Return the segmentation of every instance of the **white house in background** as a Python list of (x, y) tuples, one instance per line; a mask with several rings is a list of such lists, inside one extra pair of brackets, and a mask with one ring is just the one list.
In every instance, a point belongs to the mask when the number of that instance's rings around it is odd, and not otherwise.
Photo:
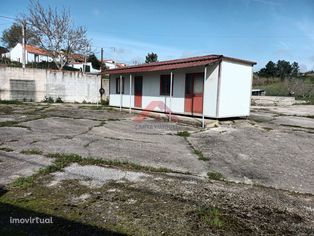
[[(45, 50), (36, 46), (26, 44), (25, 47), (26, 54), (25, 55), (26, 65), (27, 63), (36, 62), (48, 61), (50, 62), (54, 60), (49, 56), (49, 53)], [(23, 47), (21, 43), (19, 43), (14, 47), (7, 53), (6, 52), (6, 57), (10, 58), (11, 61), (15, 61), (22, 62), (23, 52)]]
[(104, 62), (103, 63), (105, 64), (106, 68), (111, 69), (126, 67), (127, 65), (124, 63), (119, 63), (111, 59), (106, 59), (102, 61)]
[(78, 69), (83, 72), (92, 73), (100, 73), (100, 70), (95, 69), (92, 67), (92, 63), (90, 62), (71, 62), (73, 63), (69, 63), (68, 67), (69, 66), (73, 68)]
[[(74, 68), (78, 69), (81, 71), (83, 71), (91, 73), (100, 73), (100, 70), (94, 69), (91, 62), (79, 62), (75, 61), (77, 62), (70, 62), (69, 65), (70, 66)], [(110, 69), (121, 68), (126, 66), (126, 64), (122, 63), (118, 63), (112, 60), (103, 60), (104, 65), (105, 63), (106, 68)]]
[(109, 95), (110, 106), (140, 109), (160, 112), (181, 114), (214, 118), (241, 117), (249, 116), (250, 112), (250, 103), (253, 72), (253, 66), (255, 62), (218, 55), (203, 56), (144, 64), (108, 70), (110, 76)]

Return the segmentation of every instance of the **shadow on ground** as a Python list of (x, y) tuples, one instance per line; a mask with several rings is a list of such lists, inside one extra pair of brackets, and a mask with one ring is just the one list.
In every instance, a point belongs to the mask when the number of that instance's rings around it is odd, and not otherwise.
[[(30, 235), (34, 236), (49, 235), (124, 235), (119, 233), (118, 233), (99, 228), (95, 226), (84, 224), (47, 214), (44, 214), (18, 207), (13, 205), (0, 202), (0, 235), (12, 235), (16, 236), (21, 235)], [(15, 218), (23, 218), (28, 219), (31, 217), (38, 217), (42, 219), (52, 217), (53, 224), (10, 224), (10, 219)], [(0, 186), (0, 197), (6, 193), (6, 191), (3, 186)]]

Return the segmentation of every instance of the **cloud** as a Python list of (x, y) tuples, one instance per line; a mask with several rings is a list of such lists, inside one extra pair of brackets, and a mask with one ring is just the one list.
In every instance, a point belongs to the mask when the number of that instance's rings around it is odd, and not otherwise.
[(278, 6), (282, 4), (278, 1), (272, 0), (251, 0), (251, 1), (266, 5), (274, 6)]
[(314, 26), (313, 21), (307, 18), (302, 18), (304, 19), (299, 20), (294, 23), (298, 30), (302, 32), (306, 37), (312, 40), (314, 44)]
[(108, 35), (100, 35), (94, 32), (93, 37), (94, 46), (100, 50), (100, 46), (104, 48), (104, 58), (111, 58), (118, 61), (128, 63), (133, 63), (133, 61), (144, 61), (146, 55), (150, 52), (154, 52), (158, 54), (160, 60), (164, 60), (181, 57), (183, 51), (179, 49), (158, 44), (144, 42), (128, 38), (119, 38), (114, 36)]

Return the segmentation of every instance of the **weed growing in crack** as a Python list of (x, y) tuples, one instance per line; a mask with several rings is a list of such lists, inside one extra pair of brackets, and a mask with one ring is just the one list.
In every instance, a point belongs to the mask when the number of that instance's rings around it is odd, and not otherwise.
[(6, 147), (0, 147), (1, 152), (2, 151), (9, 152), (15, 151), (13, 149)]
[(22, 150), (21, 152), (22, 154), (31, 155), (41, 155), (44, 153), (40, 150), (36, 149), (29, 149), (27, 150)]
[(177, 132), (177, 135), (183, 137), (189, 137), (190, 135), (191, 134), (187, 131), (181, 131)]
[(223, 175), (221, 173), (217, 172), (208, 172), (207, 175), (209, 179), (216, 180), (223, 180), (225, 179)]
[(134, 171), (156, 172), (163, 173), (172, 173), (191, 174), (188, 172), (184, 172), (184, 173), (161, 167), (159, 168), (148, 166), (144, 166), (129, 162), (125, 161), (113, 160), (106, 160), (89, 157), (88, 158), (84, 158), (78, 155), (74, 154), (51, 153), (46, 156), (54, 159), (53, 164), (46, 167), (40, 169), (38, 172), (31, 176), (27, 177), (21, 177), (15, 180), (11, 185), (13, 187), (22, 188), (26, 188), (32, 186), (35, 181), (38, 177), (62, 170), (64, 168), (72, 164), (72, 163), (76, 163), (80, 165), (94, 165), (106, 167), (118, 167), (122, 169)]
[(194, 148), (193, 150), (194, 154), (196, 154), (197, 155), (199, 160), (206, 161), (210, 160), (209, 159), (205, 157), (204, 156), (201, 150), (198, 150)]

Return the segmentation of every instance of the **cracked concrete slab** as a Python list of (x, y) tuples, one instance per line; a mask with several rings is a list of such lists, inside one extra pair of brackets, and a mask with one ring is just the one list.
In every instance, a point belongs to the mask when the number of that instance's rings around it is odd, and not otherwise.
[(0, 151), (0, 185), (4, 185), (9, 183), (15, 179), (19, 177), (31, 176), (35, 172), (44, 167), (50, 165), (52, 160), (48, 158), (38, 155), (27, 155), (14, 152), (10, 152)]
[[(147, 119), (139, 123), (132, 120), (136, 115), (127, 113), (85, 106), (63, 104), (46, 107), (40, 106), (25, 106), (25, 110), (33, 114), (23, 114), (23, 106), (18, 106), (17, 112), (13, 106), (10, 117), (20, 121), (21, 127), (0, 127), (0, 147), (7, 147), (13, 149), (15, 153), (30, 149), (37, 149), (46, 153), (73, 153), (86, 157), (116, 160), (125, 160), (142, 165), (166, 168), (184, 172), (188, 171), (196, 175), (204, 176), (209, 171), (221, 172), (227, 179), (248, 183), (256, 183), (274, 187), (297, 191), (314, 193), (313, 160), (313, 119), (309, 117), (307, 111), (313, 109), (313, 106), (293, 106), (289, 108), (271, 107), (260, 109), (253, 108), (252, 116), (247, 120), (222, 121), (219, 128), (208, 129), (204, 131), (190, 126)], [(187, 138), (209, 161), (200, 161), (183, 137), (176, 136), (177, 131), (189, 130), (192, 136)], [(302, 117), (305, 113), (306, 117)]]
[(141, 172), (125, 171), (117, 169), (111, 168), (102, 167), (90, 165), (81, 166), (75, 163), (65, 168), (62, 172), (57, 172), (52, 174), (54, 179), (47, 185), (50, 187), (58, 185), (61, 181), (68, 180), (79, 180), (81, 184), (85, 185), (89, 187), (102, 187), (106, 183), (110, 181), (128, 181), (135, 182), (140, 181), (144, 178), (150, 175)]

